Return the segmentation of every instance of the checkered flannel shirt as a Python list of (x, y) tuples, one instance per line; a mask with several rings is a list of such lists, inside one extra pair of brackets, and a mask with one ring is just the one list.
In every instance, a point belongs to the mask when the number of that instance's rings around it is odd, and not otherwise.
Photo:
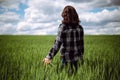
[(60, 24), (59, 28), (58, 29), (58, 33), (53, 46), (50, 50), (49, 54), (46, 56), (47, 58), (52, 59), (56, 54), (59, 50), (60, 49), (61, 56), (62, 60), (66, 61), (67, 62), (76, 61), (81, 57), (83, 56), (84, 52), (84, 33), (83, 29), (81, 25), (72, 25), (64, 24)]

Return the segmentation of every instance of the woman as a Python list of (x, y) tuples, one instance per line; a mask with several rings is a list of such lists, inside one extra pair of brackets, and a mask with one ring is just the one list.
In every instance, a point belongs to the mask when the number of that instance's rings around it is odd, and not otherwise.
[(61, 24), (60, 25), (58, 29), (58, 33), (53, 46), (50, 50), (49, 54), (45, 57), (47, 58), (43, 58), (45, 59), (43, 60), (45, 64), (49, 64), (53, 58), (59, 50), (60, 49), (61, 56), (62, 62), (62, 67), (61, 67), (62, 69), (65, 65), (70, 64), (70, 69), (68, 70), (73, 72), (72, 73), (77, 71), (78, 67), (78, 60), (82, 60), (83, 63), (84, 46), (84, 38), (83, 40), (84, 34), (83, 29), (81, 25), (79, 25), (80, 21), (77, 13), (75, 9), (76, 8), (74, 8), (71, 6), (66, 6), (63, 11), (62, 14), (63, 19)]

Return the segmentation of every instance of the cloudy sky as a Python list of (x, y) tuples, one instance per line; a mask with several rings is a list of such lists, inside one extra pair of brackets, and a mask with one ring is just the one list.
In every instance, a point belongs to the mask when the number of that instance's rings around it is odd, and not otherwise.
[(120, 34), (120, 0), (0, 0), (0, 34), (24, 34), (37, 35), (56, 34), (58, 29), (59, 24), (60, 24), (62, 19), (61, 15), (63, 8), (67, 5), (71, 5), (76, 8), (77, 11), (79, 15), (81, 22), (80, 24), (83, 26), (85, 35), (86, 34), (95, 34), (93, 35), (100, 34)]

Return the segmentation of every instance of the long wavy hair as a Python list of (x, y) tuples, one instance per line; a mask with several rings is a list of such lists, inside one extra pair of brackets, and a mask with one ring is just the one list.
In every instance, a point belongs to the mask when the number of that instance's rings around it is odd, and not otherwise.
[(62, 14), (61, 15), (63, 18), (62, 23), (71, 24), (79, 24), (80, 20), (79, 21), (79, 17), (74, 7), (73, 7), (69, 5), (68, 6), (64, 6), (66, 7), (64, 8)]

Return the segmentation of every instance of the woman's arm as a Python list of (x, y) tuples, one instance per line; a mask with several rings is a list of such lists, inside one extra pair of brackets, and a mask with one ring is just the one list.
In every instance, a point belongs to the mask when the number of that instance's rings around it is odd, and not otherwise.
[(61, 41), (61, 37), (60, 37), (62, 32), (61, 25), (60, 25), (58, 29), (57, 37), (56, 38), (54, 42), (54, 44), (50, 50), (47, 56), (46, 57), (46, 58), (50, 59), (54, 59), (53, 58), (57, 53), (59, 50), (62, 43)]
[(82, 56), (84, 53), (84, 31), (82, 26), (80, 25), (81, 30), (80, 35), (80, 43), (81, 49), (80, 47), (81, 51)]

